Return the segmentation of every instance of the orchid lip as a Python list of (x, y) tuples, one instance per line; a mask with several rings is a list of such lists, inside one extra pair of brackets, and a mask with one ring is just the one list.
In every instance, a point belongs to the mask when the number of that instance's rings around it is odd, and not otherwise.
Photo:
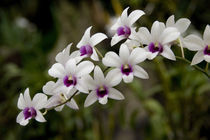
[(210, 45), (206, 45), (206, 47), (205, 47), (203, 52), (205, 56), (206, 55), (210, 55)]
[(103, 85), (101, 86), (99, 86), (96, 90), (97, 95), (99, 98), (103, 98), (104, 96), (108, 95), (109, 91), (107, 86)]
[(155, 43), (151, 42), (148, 47), (150, 52), (155, 53), (157, 52), (162, 53), (163, 51), (163, 47), (161, 43)]
[(25, 120), (29, 118), (35, 118), (37, 114), (35, 109), (32, 107), (27, 107), (23, 110), (24, 118)]
[(69, 75), (71, 76), (65, 76), (63, 80), (64, 85), (67, 87), (71, 86), (71, 85), (75, 86), (77, 83), (77, 78), (75, 76)]
[(131, 29), (127, 26), (120, 26), (117, 30), (117, 31), (118, 36), (125, 35), (123, 36), (128, 37), (131, 33)]
[(129, 74), (133, 72), (133, 69), (131, 65), (129, 64), (124, 64), (126, 65), (121, 65), (121, 71), (123, 74), (128, 76)]
[(81, 47), (80, 50), (80, 56), (85, 56), (83, 55), (91, 56), (93, 52), (93, 50), (91, 46), (89, 45), (85, 45)]

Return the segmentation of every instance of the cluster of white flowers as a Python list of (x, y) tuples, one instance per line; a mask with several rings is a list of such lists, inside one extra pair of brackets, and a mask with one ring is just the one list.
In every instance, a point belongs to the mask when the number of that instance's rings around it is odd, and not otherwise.
[[(61, 111), (65, 105), (73, 109), (79, 109), (77, 102), (72, 98), (80, 93), (84, 93), (88, 95), (83, 106), (88, 107), (98, 100), (100, 104), (106, 104), (109, 98), (117, 100), (123, 100), (124, 98), (123, 94), (115, 88), (123, 79), (123, 82), (128, 83), (133, 82), (134, 76), (143, 79), (148, 79), (149, 75), (139, 64), (147, 59), (150, 60), (154, 59), (158, 54), (168, 59), (176, 61), (176, 57), (171, 48), (172, 44), (178, 44), (183, 50), (183, 47), (193, 51), (198, 51), (194, 57), (191, 64), (194, 65), (199, 63), (204, 59), (208, 64), (210, 61), (210, 28), (207, 24), (203, 37), (203, 40), (199, 37), (195, 35), (191, 35), (184, 37), (181, 35), (186, 31), (190, 24), (190, 19), (182, 18), (175, 22), (174, 20), (174, 16), (169, 17), (165, 25), (163, 22), (155, 21), (151, 28), (151, 32), (145, 27), (138, 28), (133, 25), (141, 16), (145, 14), (142, 10), (135, 10), (128, 15), (128, 8), (126, 8), (111, 29), (115, 33), (111, 40), (111, 47), (123, 40), (125, 40), (120, 46), (119, 51), (119, 55), (116, 53), (111, 51), (106, 53), (104, 58), (95, 46), (108, 37), (102, 33), (97, 33), (91, 36), (90, 33), (92, 27), (89, 27), (85, 32), (80, 42), (76, 46), (79, 50), (70, 53), (70, 50), (73, 44), (69, 44), (62, 52), (59, 52), (55, 58), (56, 62), (48, 71), (49, 75), (56, 79), (56, 81), (48, 81), (43, 87), (43, 93), (39, 93), (35, 95), (32, 101), (30, 97), (28, 87), (23, 94), (20, 94), (18, 101), (18, 108), (22, 110), (17, 117), (17, 122), (22, 125), (28, 124), (29, 120), (33, 118), (40, 122), (44, 122), (46, 121), (43, 116), (45, 113), (40, 112), (41, 109), (49, 110), (54, 109), (57, 111)], [(91, 61), (100, 61), (98, 54), (102, 57), (101, 62), (108, 68), (103, 71)], [(109, 70), (105, 77), (104, 72), (108, 69)], [(93, 79), (91, 74), (93, 70)], [(52, 96), (48, 99), (46, 98)]]

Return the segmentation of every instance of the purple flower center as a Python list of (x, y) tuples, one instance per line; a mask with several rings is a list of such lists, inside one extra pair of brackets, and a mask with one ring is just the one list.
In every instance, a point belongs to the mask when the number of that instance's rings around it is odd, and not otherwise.
[(32, 107), (28, 108), (30, 107), (26, 107), (23, 111), (24, 117), (25, 120), (29, 118), (33, 118), (36, 117), (37, 114), (35, 109)]
[(153, 53), (157, 52), (162, 53), (163, 52), (163, 48), (162, 44), (158, 43), (154, 43), (152, 41), (149, 45), (149, 51)]
[(127, 26), (122, 26), (118, 28), (117, 31), (118, 36), (125, 35), (123, 36), (128, 37), (131, 33), (131, 29)]
[(92, 55), (93, 51), (92, 47), (89, 45), (85, 45), (81, 47), (80, 50), (80, 54), (81, 52), (80, 56), (87, 55), (89, 56)]
[(204, 52), (202, 52), (206, 55), (210, 55), (210, 46), (207, 45), (204, 49)]
[(71, 86), (72, 85), (76, 85), (77, 84), (77, 80), (75, 76), (65, 76), (63, 80), (64, 85), (67, 87)]
[(133, 69), (131, 65), (129, 64), (124, 64), (126, 65), (122, 65), (121, 68), (121, 72), (126, 75), (128, 76), (132, 71), (133, 73)]
[(107, 92), (109, 92), (107, 87), (103, 85), (103, 86), (98, 87), (96, 90), (97, 96), (101, 98), (102, 98), (106, 95), (109, 93)]

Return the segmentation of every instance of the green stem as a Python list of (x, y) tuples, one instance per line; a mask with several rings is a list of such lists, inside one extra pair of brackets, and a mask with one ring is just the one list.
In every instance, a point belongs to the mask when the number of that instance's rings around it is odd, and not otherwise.
[(41, 114), (46, 115), (49, 110), (55, 109), (55, 108), (65, 104), (70, 101), (71, 101), (72, 98), (76, 95), (77, 91), (71, 96), (71, 97), (64, 102), (62, 102), (62, 103), (57, 105), (50, 108), (45, 109), (45, 112)]
[[(208, 72), (198, 66), (197, 65), (193, 65), (194, 68), (199, 71), (206, 75), (209, 79), (210, 77), (210, 75), (207, 73)], [(176, 56), (177, 59), (184, 61), (189, 64), (190, 64), (192, 63), (188, 60), (179, 56)]]
[(95, 47), (94, 48), (99, 56), (102, 58), (103, 58), (103, 56), (101, 52)]
[(180, 37), (178, 40), (180, 45), (182, 57), (183, 58), (185, 59), (184, 51), (182, 43), (180, 39)]
[(110, 68), (112, 67), (107, 67), (103, 70), (103, 74), (104, 73)]
[(205, 72), (208, 73), (208, 62), (206, 63)]

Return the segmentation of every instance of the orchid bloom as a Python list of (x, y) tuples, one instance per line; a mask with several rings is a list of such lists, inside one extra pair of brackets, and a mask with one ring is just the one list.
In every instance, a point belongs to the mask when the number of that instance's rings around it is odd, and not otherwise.
[[(74, 99), (72, 98), (70, 101), (66, 102), (77, 90), (74, 88), (71, 89), (70, 92), (67, 93), (64, 89), (60, 89), (58, 88), (61, 83), (61, 82), (57, 81), (59, 82), (56, 82), (50, 81), (46, 83), (43, 87), (43, 92), (48, 95), (52, 95), (51, 96), (48, 101), (46, 105), (46, 109), (47, 108), (55, 107), (56, 112), (57, 111), (61, 111), (63, 109), (64, 105), (66, 105), (71, 108), (74, 109), (79, 109), (79, 108)], [(65, 101), (66, 103), (60, 106), (56, 107), (57, 105), (64, 103)]]
[(81, 61), (82, 60), (82, 56), (81, 58), (79, 51), (75, 51), (71, 53), (70, 52), (72, 45), (72, 43), (70, 43), (65, 49), (57, 54), (55, 58), (56, 60), (56, 62), (63, 64), (61, 65), (65, 65), (65, 63), (70, 59), (75, 59), (77, 63)]
[(99, 103), (104, 104), (108, 103), (107, 102), (107, 98), (111, 98), (117, 100), (123, 100), (124, 98), (124, 96), (119, 91), (112, 87), (117, 85), (120, 82), (119, 79), (117, 79), (113, 78), (114, 74), (113, 76), (114, 73), (110, 71), (106, 76), (105, 78), (104, 75), (100, 67), (96, 66), (94, 70), (94, 81), (91, 76), (87, 76), (86, 79), (86, 83), (88, 87), (91, 91), (87, 97), (85, 101), (85, 102), (84, 106), (87, 107), (91, 105), (98, 100), (99, 100)]
[(45, 107), (47, 100), (47, 96), (41, 93), (37, 93), (34, 97), (32, 101), (29, 93), (29, 89), (27, 88), (24, 93), (24, 94), (21, 93), (18, 100), (18, 105), (17, 103), (18, 108), (22, 110), (18, 115), (16, 119), (17, 123), (24, 126), (28, 124), (30, 119), (34, 118), (36, 120), (39, 122), (44, 122), (46, 121), (42, 114), (39, 110), (45, 108)]
[(193, 58), (191, 65), (194, 65), (199, 63), (204, 60), (208, 63), (210, 63), (210, 26), (208, 25), (207, 25), (204, 31), (203, 38), (202, 40), (200, 37), (199, 37), (195, 35), (191, 35), (187, 36), (184, 40), (184, 44), (189, 50), (194, 51), (198, 51)]
[(181, 34), (185, 32), (188, 28), (191, 22), (189, 19), (185, 18), (181, 18), (175, 22), (174, 17), (174, 15), (173, 15), (169, 17), (166, 22), (166, 27), (175, 27), (180, 33)]
[(165, 24), (157, 21), (155, 21), (152, 26), (151, 29), (151, 34), (146, 27), (141, 27), (137, 33), (139, 40), (142, 44), (146, 45), (145, 50), (149, 53), (147, 57), (148, 57), (149, 60), (153, 59), (159, 54), (168, 59), (172, 60), (176, 60), (175, 56), (173, 52), (170, 47), (171, 47), (171, 43), (177, 39), (179, 37), (180, 33), (177, 29), (173, 27), (169, 27), (165, 28)]
[(119, 42), (124, 39), (127, 39), (132, 33), (133, 32), (135, 31), (135, 27), (134, 29), (133, 25), (141, 16), (145, 14), (142, 10), (135, 10), (129, 14), (129, 15), (128, 17), (127, 12), (129, 8), (128, 6), (122, 13), (122, 14), (118, 19), (116, 23), (111, 27), (111, 30), (115, 31), (115, 35), (112, 38), (111, 42), (111, 46), (113, 46)]
[(81, 49), (80, 50), (80, 56), (86, 57), (90, 57), (91, 59), (95, 61), (99, 61), (99, 59), (96, 51), (94, 47), (99, 43), (108, 37), (105, 34), (101, 33), (97, 33), (91, 36), (90, 35), (90, 31), (92, 27), (92, 26), (88, 28), (87, 28), (82, 38), (78, 44), (77, 43), (77, 48)]
[(114, 52), (111, 51), (107, 53), (106, 54), (102, 61), (105, 66), (112, 67), (116, 67), (112, 70), (111, 70), (114, 74), (113, 73), (113, 77), (116, 77), (120, 79), (121, 82), (122, 78), (125, 83), (129, 83), (133, 81), (133, 77), (135, 76), (144, 79), (148, 79), (149, 77), (147, 73), (144, 69), (137, 65), (138, 64), (141, 62), (142, 62), (147, 58), (147, 54), (148, 54), (144, 49), (140, 48), (136, 48), (130, 52), (128, 48), (125, 44), (120, 45), (119, 56)]
[(75, 59), (71, 59), (66, 62), (65, 66), (59, 63), (56, 63), (50, 68), (48, 72), (50, 76), (60, 79), (58, 81), (59, 87), (57, 88), (64, 88), (67, 93), (68, 94), (72, 88), (75, 88), (81, 92), (87, 93), (88, 91), (85, 84), (83, 80), (83, 76), (87, 75), (94, 69), (94, 65), (92, 62), (88, 61), (83, 61), (77, 65)]

